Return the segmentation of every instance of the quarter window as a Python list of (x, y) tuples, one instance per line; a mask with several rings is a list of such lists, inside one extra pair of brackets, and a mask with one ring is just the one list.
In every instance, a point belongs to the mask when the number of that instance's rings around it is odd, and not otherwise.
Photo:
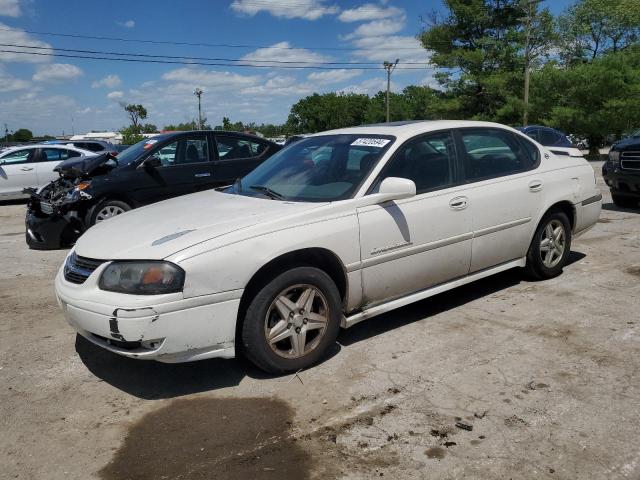
[(43, 156), (42, 157), (42, 161), (61, 161), (70, 158), (74, 157), (79, 156), (79, 153), (77, 152), (65, 149), (44, 149), (42, 152)]
[(259, 156), (264, 152), (266, 145), (261, 143), (235, 137), (230, 137), (220, 136), (216, 135), (216, 140), (219, 158), (222, 160), (238, 159), (255, 157)]
[(533, 163), (528, 153), (511, 133), (495, 129), (470, 129), (460, 131), (464, 149), (463, 153), (466, 176), (468, 180), (473, 181), (509, 175), (525, 171), (533, 167)]
[(448, 131), (427, 136), (411, 141), (400, 148), (389, 165), (385, 169), (378, 181), (378, 185), (384, 178), (393, 177), (407, 178), (415, 182), (417, 194), (447, 187), (454, 184), (454, 162), (455, 156), (452, 135)]

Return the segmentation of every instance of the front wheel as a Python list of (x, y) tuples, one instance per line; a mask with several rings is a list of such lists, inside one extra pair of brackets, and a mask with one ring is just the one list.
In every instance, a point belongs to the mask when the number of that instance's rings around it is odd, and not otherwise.
[(567, 261), (570, 252), (571, 242), (571, 229), (569, 220), (566, 214), (560, 211), (548, 213), (541, 221), (535, 233), (527, 255), (526, 272), (531, 276), (537, 279), (547, 279), (552, 278), (560, 274)]
[(89, 226), (92, 226), (98, 223), (131, 210), (131, 206), (123, 201), (117, 200), (106, 200), (101, 202), (92, 209), (89, 216)]
[(297, 267), (283, 273), (262, 287), (253, 298), (247, 309), (242, 327), (242, 345), (245, 356), (257, 366), (270, 373), (282, 373), (306, 368), (318, 362), (325, 354), (328, 348), (335, 343), (339, 331), (341, 310), (341, 302), (338, 290), (334, 282), (324, 271), (311, 267)]

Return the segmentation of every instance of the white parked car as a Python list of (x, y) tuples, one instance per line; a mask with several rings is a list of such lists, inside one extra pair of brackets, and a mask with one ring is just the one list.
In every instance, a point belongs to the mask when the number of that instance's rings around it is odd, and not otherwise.
[(568, 156), (556, 157), (521, 133), (501, 125), (481, 122), (435, 121), (373, 125), (330, 131), (304, 138), (283, 149), (224, 192), (210, 190), (181, 197), (137, 209), (94, 226), (81, 237), (56, 276), (55, 289), (67, 320), (84, 338), (111, 351), (132, 358), (179, 362), (216, 357), (230, 358), (241, 352), (261, 368), (271, 372), (295, 371), (317, 362), (335, 341), (339, 331), (371, 317), (507, 269), (522, 267), (538, 279), (559, 275), (567, 261), (572, 238), (594, 225), (601, 211), (601, 195), (595, 185), (594, 171), (586, 161)]
[(0, 198), (17, 198), (26, 197), (22, 193), (23, 189), (29, 187), (42, 187), (60, 176), (53, 170), (61, 161), (76, 157), (93, 157), (96, 153), (69, 145), (62, 145), (34, 144), (30, 145), (9, 148), (0, 152)]

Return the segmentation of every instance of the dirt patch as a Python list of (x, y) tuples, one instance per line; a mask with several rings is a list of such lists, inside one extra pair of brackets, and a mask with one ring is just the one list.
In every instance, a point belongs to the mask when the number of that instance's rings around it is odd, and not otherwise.
[(625, 269), (625, 272), (631, 275), (638, 276), (640, 277), (640, 266), (632, 266)]
[(256, 398), (208, 399), (203, 398), (190, 400), (181, 399), (146, 415), (138, 422), (132, 426), (123, 444), (111, 462), (99, 472), (102, 479), (108, 480), (176, 478), (257, 479), (287, 478), (308, 479), (312, 457), (297, 444), (291, 433), (293, 410), (281, 400)]
[(446, 456), (446, 450), (441, 447), (431, 447), (425, 451), (425, 453), (428, 458), (441, 460), (442, 459)]

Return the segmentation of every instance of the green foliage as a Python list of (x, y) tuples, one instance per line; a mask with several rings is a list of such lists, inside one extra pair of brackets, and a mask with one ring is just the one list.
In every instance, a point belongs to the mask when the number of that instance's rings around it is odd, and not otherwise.
[(147, 110), (143, 105), (139, 104), (120, 104), (128, 115), (131, 121), (131, 126), (139, 133), (140, 120), (143, 120), (147, 118)]
[(299, 101), (291, 107), (287, 125), (291, 133), (309, 133), (362, 124), (365, 120), (370, 99), (367, 95), (359, 94), (342, 94), (332, 93), (320, 94), (316, 93)]
[(18, 142), (30, 142), (33, 138), (33, 133), (29, 130), (25, 128), (17, 129), (12, 135), (9, 135), (9, 141)]
[(143, 135), (139, 132), (139, 127), (130, 126), (130, 127), (123, 128), (120, 132), (123, 136), (122, 140), (122, 144), (128, 145), (132, 145), (144, 139)]
[(140, 128), (142, 133), (157, 133), (158, 131), (157, 127), (156, 125), (147, 123), (147, 124), (142, 125)]

